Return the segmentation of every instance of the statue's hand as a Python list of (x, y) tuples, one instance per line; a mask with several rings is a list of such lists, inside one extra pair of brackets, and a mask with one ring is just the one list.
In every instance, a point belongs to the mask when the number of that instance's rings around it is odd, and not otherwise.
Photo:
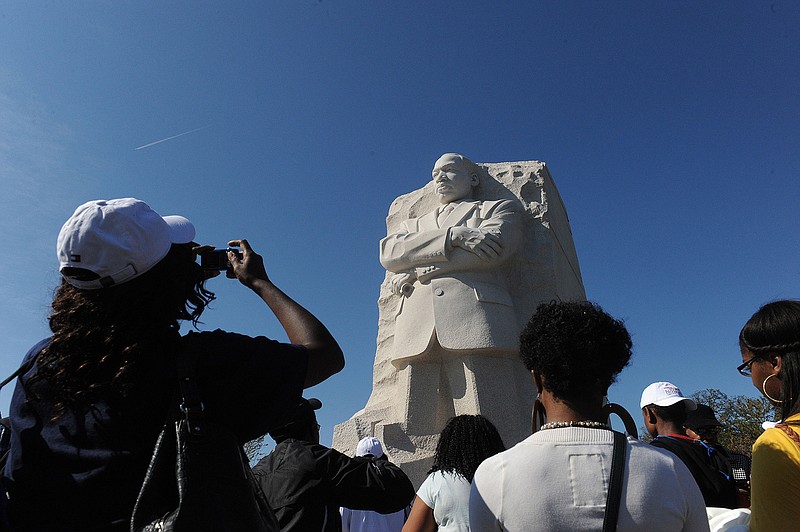
[(502, 243), (498, 235), (492, 232), (487, 232), (472, 228), (456, 226), (450, 229), (451, 244), (455, 247), (460, 247), (475, 254), (482, 259), (488, 261), (498, 258), (502, 251)]
[(392, 293), (399, 296), (405, 295), (408, 296), (413, 290), (413, 284), (415, 280), (415, 274), (406, 272), (393, 275), (390, 279)]

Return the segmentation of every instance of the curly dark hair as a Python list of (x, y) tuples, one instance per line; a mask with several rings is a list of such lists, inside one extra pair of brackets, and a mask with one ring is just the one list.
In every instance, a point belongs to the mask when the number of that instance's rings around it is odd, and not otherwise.
[(435, 451), (433, 463), (429, 473), (437, 471), (448, 472), (458, 474), (471, 483), (475, 472), (479, 465), (487, 458), (505, 450), (503, 442), (496, 428), (488, 419), (481, 415), (460, 415), (450, 419), (442, 431)]
[(197, 263), (190, 244), (174, 244), (164, 259), (140, 277), (112, 287), (90, 290), (76, 288), (64, 280), (56, 290), (49, 322), (53, 334), (51, 342), (37, 357), (37, 371), (23, 383), (33, 398), (39, 398), (36, 383), (42, 380), (48, 382), (48, 395), (52, 398), (56, 419), (67, 410), (82, 411), (102, 399), (110, 401), (126, 397), (136, 385), (137, 361), (148, 356), (153, 352), (169, 352), (179, 337), (179, 320), (190, 320), (195, 326), (207, 304), (214, 299), (214, 294), (205, 288), (202, 270)]
[(800, 300), (780, 300), (765, 304), (751, 317), (742, 329), (739, 336), (740, 349), (748, 351), (758, 358), (769, 360), (775, 355), (781, 355), (782, 366), (779, 376), (781, 383), (781, 415), (783, 419), (800, 412)]
[(596, 396), (603, 396), (623, 368), (627, 366), (632, 355), (632, 342), (629, 334), (622, 322), (611, 317), (596, 304), (589, 302), (553, 302), (541, 304), (522, 332), (520, 339), (520, 357), (527, 368), (544, 377), (544, 385), (554, 396), (568, 403), (579, 403)]

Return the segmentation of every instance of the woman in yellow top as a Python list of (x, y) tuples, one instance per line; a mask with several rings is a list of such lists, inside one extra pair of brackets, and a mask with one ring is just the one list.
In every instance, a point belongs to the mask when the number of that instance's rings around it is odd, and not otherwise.
[(758, 438), (753, 447), (751, 481), (751, 532), (800, 530), (800, 301), (783, 300), (765, 304), (747, 322), (739, 335), (742, 363), (737, 369), (745, 376), (750, 376), (755, 387), (772, 402), (779, 406), (782, 422), (775, 428), (768, 429)]

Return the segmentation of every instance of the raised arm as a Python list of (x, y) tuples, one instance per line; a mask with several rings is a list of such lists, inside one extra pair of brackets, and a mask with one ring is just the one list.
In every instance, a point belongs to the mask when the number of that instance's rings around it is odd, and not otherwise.
[(227, 253), (232, 266), (233, 273), (240, 282), (254, 291), (268, 306), (282, 325), (291, 343), (304, 346), (308, 349), (308, 366), (304, 387), (307, 388), (318, 384), (344, 368), (344, 356), (337, 342), (322, 323), (317, 318), (274, 285), (269, 278), (264, 267), (263, 258), (252, 249), (246, 239), (229, 241), (228, 245), (241, 248), (241, 258), (234, 252)]

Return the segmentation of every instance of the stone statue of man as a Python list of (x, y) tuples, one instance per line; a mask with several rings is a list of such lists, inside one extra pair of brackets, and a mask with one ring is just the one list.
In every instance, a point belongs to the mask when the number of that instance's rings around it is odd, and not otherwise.
[(478, 167), (463, 155), (448, 152), (437, 159), (432, 172), (435, 192), (441, 205), (429, 214), (404, 221), (400, 230), (380, 242), (380, 262), (389, 271), (392, 290), (398, 299), (394, 334), (392, 364), (397, 367), (408, 395), (407, 430), (412, 434), (436, 434), (452, 415), (482, 413), (498, 426), (505, 438), (518, 438), (517, 432), (526, 428), (503, 428), (503, 408), (514, 408), (514, 399), (503, 400), (506, 386), (513, 394), (517, 359), (519, 327), (511, 296), (499, 266), (515, 254), (523, 239), (518, 202), (503, 199), (482, 201), (471, 199), (473, 190), (479, 183)]

